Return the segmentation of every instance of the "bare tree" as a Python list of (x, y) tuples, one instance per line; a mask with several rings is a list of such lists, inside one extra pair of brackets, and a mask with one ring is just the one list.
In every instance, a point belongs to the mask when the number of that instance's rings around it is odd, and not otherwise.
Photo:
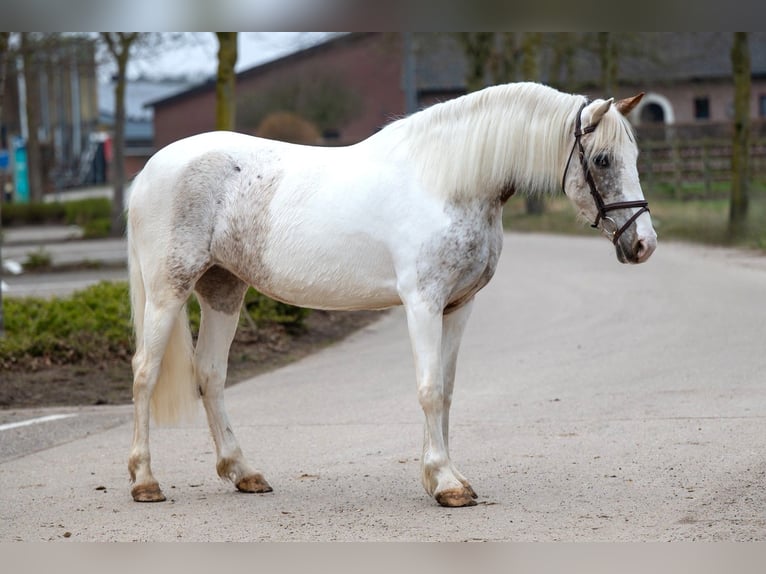
[(522, 40), (522, 73), (524, 80), (529, 81), (539, 82), (541, 78), (540, 76), (539, 55), (542, 36), (539, 32), (524, 32)]
[(615, 38), (613, 33), (607, 32), (599, 32), (597, 37), (599, 58), (601, 65), (601, 86), (605, 94), (614, 94), (618, 81), (618, 63), (619, 59), (618, 48), (618, 43)]
[[(491, 72), (492, 81), (496, 83), (504, 83), (516, 80), (520, 70), (522, 79), (529, 81), (540, 81), (540, 47), (543, 39), (540, 32), (526, 32), (519, 35), (512, 32), (499, 33), (489, 32), (457, 33), (457, 38), (468, 61), (468, 70), (466, 80), (468, 92), (484, 88), (487, 69)], [(526, 199), (527, 214), (541, 214), (544, 210), (544, 203), (542, 197), (529, 195)]]
[(495, 36), (495, 32), (459, 32), (456, 36), (462, 48), (467, 60), (468, 68), (466, 78), (466, 87), (468, 92), (475, 91), (485, 87), (486, 70), (489, 63)]
[(235, 95), (236, 83), (235, 67), (238, 56), (238, 50), (237, 46), (238, 32), (215, 32), (219, 43), (217, 77), (216, 75), (216, 128), (220, 130), (234, 130), (236, 121), (236, 99)]
[(580, 41), (578, 32), (561, 32), (551, 34), (547, 39), (550, 43), (552, 54), (548, 75), (550, 84), (561, 90), (569, 92), (575, 89), (574, 83), (575, 73), (574, 59)]
[(748, 160), (750, 139), (750, 110), (751, 78), (751, 64), (747, 32), (735, 32), (731, 52), (731, 57), (734, 85), (734, 130), (732, 146), (732, 172), (729, 221), (729, 233), (732, 238), (742, 235), (745, 231), (749, 199), (749, 164)]
[[(540, 59), (540, 49), (542, 37), (539, 32), (524, 32), (522, 39), (522, 60), (521, 64), (523, 80), (530, 81), (539, 82), (541, 78), (539, 61)], [(525, 200), (526, 212), (532, 215), (541, 215), (545, 210), (545, 205), (543, 195), (527, 195)]]
[(514, 32), (502, 32), (496, 33), (496, 37), (493, 43), (493, 47), (490, 57), (490, 67), (493, 83), (506, 83), (514, 81), (517, 77), (518, 73), (519, 61), (521, 57), (521, 51), (518, 45), (518, 34)]
[(125, 154), (125, 132), (126, 114), (125, 95), (127, 79), (127, 68), (132, 49), (141, 37), (142, 33), (134, 32), (101, 32), (101, 37), (115, 63), (117, 68), (115, 88), (115, 115), (113, 149), (113, 164), (114, 168), (112, 173), (113, 185), (111, 231), (112, 236), (122, 236), (125, 231), (125, 222), (123, 210), (125, 182), (124, 158)]

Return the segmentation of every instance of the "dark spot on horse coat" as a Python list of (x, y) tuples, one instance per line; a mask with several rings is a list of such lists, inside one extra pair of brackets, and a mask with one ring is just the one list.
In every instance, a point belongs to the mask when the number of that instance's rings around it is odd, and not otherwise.
[(239, 312), (245, 292), (247, 288), (247, 284), (236, 276), (218, 265), (214, 265), (199, 278), (194, 288), (198, 295), (215, 310), (231, 315)]
[(463, 305), (488, 283), (494, 273), (502, 246), (502, 228), (500, 224), (500, 207), (476, 206), (447, 206), (446, 212), (452, 218), (447, 233), (438, 233), (432, 241), (425, 243), (417, 260), (417, 281), (418, 291), (434, 312), (442, 311), (448, 313)]
[(499, 200), (501, 204), (505, 204), (511, 196), (515, 194), (516, 190), (514, 184), (509, 183), (502, 189), (500, 193)]

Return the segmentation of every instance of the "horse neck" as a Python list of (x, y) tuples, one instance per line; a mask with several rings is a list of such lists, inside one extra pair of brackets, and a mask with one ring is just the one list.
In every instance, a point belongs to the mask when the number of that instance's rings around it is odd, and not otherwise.
[(575, 115), (582, 101), (582, 97), (568, 95), (537, 84), (523, 83), (492, 87), (429, 108), (402, 121), (408, 144), (408, 151), (426, 188), (451, 199), (481, 196), (489, 200), (504, 200), (515, 190), (526, 193), (552, 192), (558, 190), (571, 141)]

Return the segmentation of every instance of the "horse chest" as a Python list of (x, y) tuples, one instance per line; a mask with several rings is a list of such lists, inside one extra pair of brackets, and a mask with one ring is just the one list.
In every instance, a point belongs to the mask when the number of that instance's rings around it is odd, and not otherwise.
[(417, 264), (417, 290), (433, 309), (455, 309), (467, 301), (489, 282), (495, 271), (502, 247), (502, 229), (498, 213), (483, 214), (479, 217), (466, 217), (453, 219), (448, 232), (425, 244), (421, 250)]

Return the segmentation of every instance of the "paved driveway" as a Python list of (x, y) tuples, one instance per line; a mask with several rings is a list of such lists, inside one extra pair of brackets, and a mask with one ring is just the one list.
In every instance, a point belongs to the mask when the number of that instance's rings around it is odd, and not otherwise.
[[(462, 348), (452, 419), (452, 457), (480, 495), (478, 507), (441, 509), (422, 492), (418, 468), (422, 431), (403, 313), (398, 309), (338, 346), (229, 389), (227, 399), (233, 424), (251, 461), (264, 472), (275, 490), (269, 495), (243, 495), (216, 479), (212, 444), (202, 415), (193, 425), (152, 431), (153, 467), (169, 501), (146, 506), (130, 501), (126, 464), (132, 429), (126, 407), (61, 411), (75, 416), (0, 431), (4, 459), (0, 465), (0, 540), (219, 540), (766, 540), (766, 356), (763, 335), (766, 318), (766, 258), (734, 252), (662, 243), (649, 263), (631, 268), (617, 263), (609, 243), (600, 239), (509, 234), (496, 277), (479, 296)], [(54, 413), (1, 412), (3, 426)]]

